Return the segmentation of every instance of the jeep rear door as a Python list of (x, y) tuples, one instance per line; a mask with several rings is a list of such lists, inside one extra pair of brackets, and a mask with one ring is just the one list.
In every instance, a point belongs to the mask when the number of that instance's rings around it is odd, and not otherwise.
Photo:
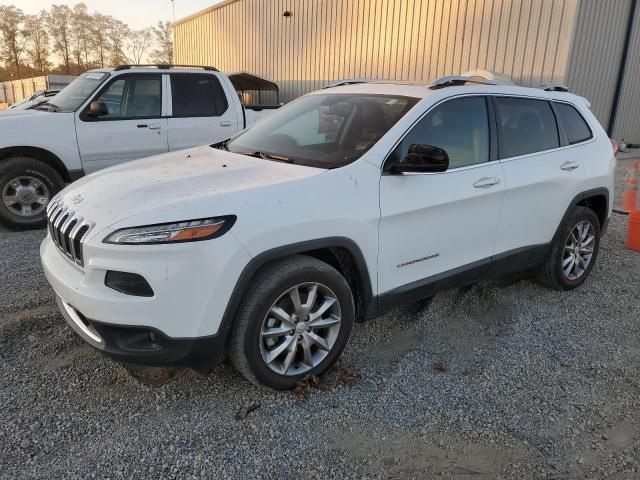
[[(586, 162), (590, 155), (592, 134), (588, 126), (573, 107), (565, 103), (553, 109), (553, 104), (545, 99), (501, 96), (495, 98), (499, 140), (500, 162), (504, 169), (507, 186), (501, 220), (496, 241), (496, 254), (508, 254), (520, 249), (537, 247), (541, 256), (546, 251), (544, 247), (550, 242), (572, 200), (582, 189), (582, 183), (588, 175)], [(573, 117), (567, 131), (559, 127), (557, 118), (570, 118), (573, 112), (578, 115)], [(585, 125), (574, 124), (581, 120)]]
[(92, 101), (100, 101), (106, 104), (108, 113), (97, 117), (89, 116), (89, 103), (77, 114), (76, 121), (77, 140), (84, 172), (88, 174), (100, 169), (118, 164), (123, 162), (166, 152), (168, 148), (167, 135), (167, 120), (163, 116), (163, 91), (161, 74), (132, 74), (119, 75), (110, 80), (95, 96)]
[(380, 184), (379, 275), (379, 288), (383, 310), (385, 298), (394, 298), (393, 303), (409, 301), (430, 294), (432, 289), (439, 290), (450, 281), (456, 283), (481, 277), (489, 268), (499, 221), (505, 186), (502, 169), (497, 158), (492, 106), (485, 96), (476, 95), (448, 99), (435, 106), (412, 127), (387, 161), (387, 165), (405, 157), (412, 144), (427, 144), (443, 148), (449, 154), (450, 164), (448, 171), (434, 173), (383, 173)]
[(234, 99), (239, 105), (239, 101), (235, 97), (235, 91), (229, 92), (212, 71), (205, 73), (171, 73), (170, 78), (170, 85), (171, 111), (168, 121), (169, 130), (168, 139), (170, 151), (219, 142), (227, 139), (242, 129), (235, 106)]

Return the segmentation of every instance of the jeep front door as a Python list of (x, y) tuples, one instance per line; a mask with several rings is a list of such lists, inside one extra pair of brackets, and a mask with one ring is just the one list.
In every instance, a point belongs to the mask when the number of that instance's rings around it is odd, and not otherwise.
[(502, 168), (496, 158), (496, 142), (493, 130), (493, 111), (484, 96), (466, 96), (445, 101), (434, 107), (414, 125), (388, 159), (387, 164), (400, 161), (406, 157), (410, 144), (434, 145), (447, 151), (451, 163), (447, 171), (435, 173), (383, 173), (380, 184), (379, 287), (382, 309), (385, 302), (408, 301), (430, 294), (432, 290), (480, 277), (487, 271), (491, 261), (505, 188)]

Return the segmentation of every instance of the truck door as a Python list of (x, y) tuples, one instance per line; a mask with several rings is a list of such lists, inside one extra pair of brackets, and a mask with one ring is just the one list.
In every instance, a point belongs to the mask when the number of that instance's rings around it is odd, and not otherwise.
[(212, 73), (175, 73), (170, 75), (171, 85), (171, 113), (168, 119), (168, 142), (170, 151), (219, 142), (227, 139), (239, 131), (242, 127), (239, 123), (236, 111), (230, 103), (231, 96), (236, 92), (226, 92), (216, 75)]
[(97, 117), (89, 115), (89, 104), (76, 116), (76, 130), (79, 149), (84, 171), (88, 174), (100, 169), (118, 164), (126, 161), (166, 152), (168, 148), (167, 133), (167, 119), (162, 116), (162, 74), (125, 74), (115, 77), (100, 90), (93, 100), (103, 102), (106, 106), (106, 113)]

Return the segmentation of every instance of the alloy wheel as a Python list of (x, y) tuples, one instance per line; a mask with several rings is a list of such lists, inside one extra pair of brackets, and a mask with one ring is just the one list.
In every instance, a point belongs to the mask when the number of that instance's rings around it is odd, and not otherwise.
[(321, 363), (334, 348), (341, 326), (341, 307), (336, 295), (326, 286), (320, 283), (311, 282), (297, 285), (283, 293), (272, 305), (262, 322), (260, 334), (260, 348), (262, 359), (271, 370), (281, 375), (294, 376), (307, 372)]
[(593, 226), (589, 221), (585, 220), (578, 223), (573, 229), (566, 240), (562, 261), (562, 266), (563, 272), (566, 278), (573, 281), (578, 279), (583, 276), (590, 264), (593, 256), (595, 245), (595, 231)]

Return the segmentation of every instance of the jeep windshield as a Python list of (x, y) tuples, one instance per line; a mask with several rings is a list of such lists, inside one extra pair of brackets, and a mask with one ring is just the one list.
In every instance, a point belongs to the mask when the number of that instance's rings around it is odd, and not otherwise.
[(72, 112), (77, 110), (88, 98), (110, 75), (105, 72), (88, 72), (81, 75), (72, 82), (57, 94), (42, 105), (37, 109), (44, 109), (59, 112)]
[(297, 164), (329, 169), (343, 166), (353, 162), (367, 151), (404, 115), (415, 105), (418, 99), (413, 97), (370, 94), (340, 94), (333, 93), (309, 95), (301, 98), (276, 111), (224, 144), (229, 151), (275, 161), (283, 161)]

